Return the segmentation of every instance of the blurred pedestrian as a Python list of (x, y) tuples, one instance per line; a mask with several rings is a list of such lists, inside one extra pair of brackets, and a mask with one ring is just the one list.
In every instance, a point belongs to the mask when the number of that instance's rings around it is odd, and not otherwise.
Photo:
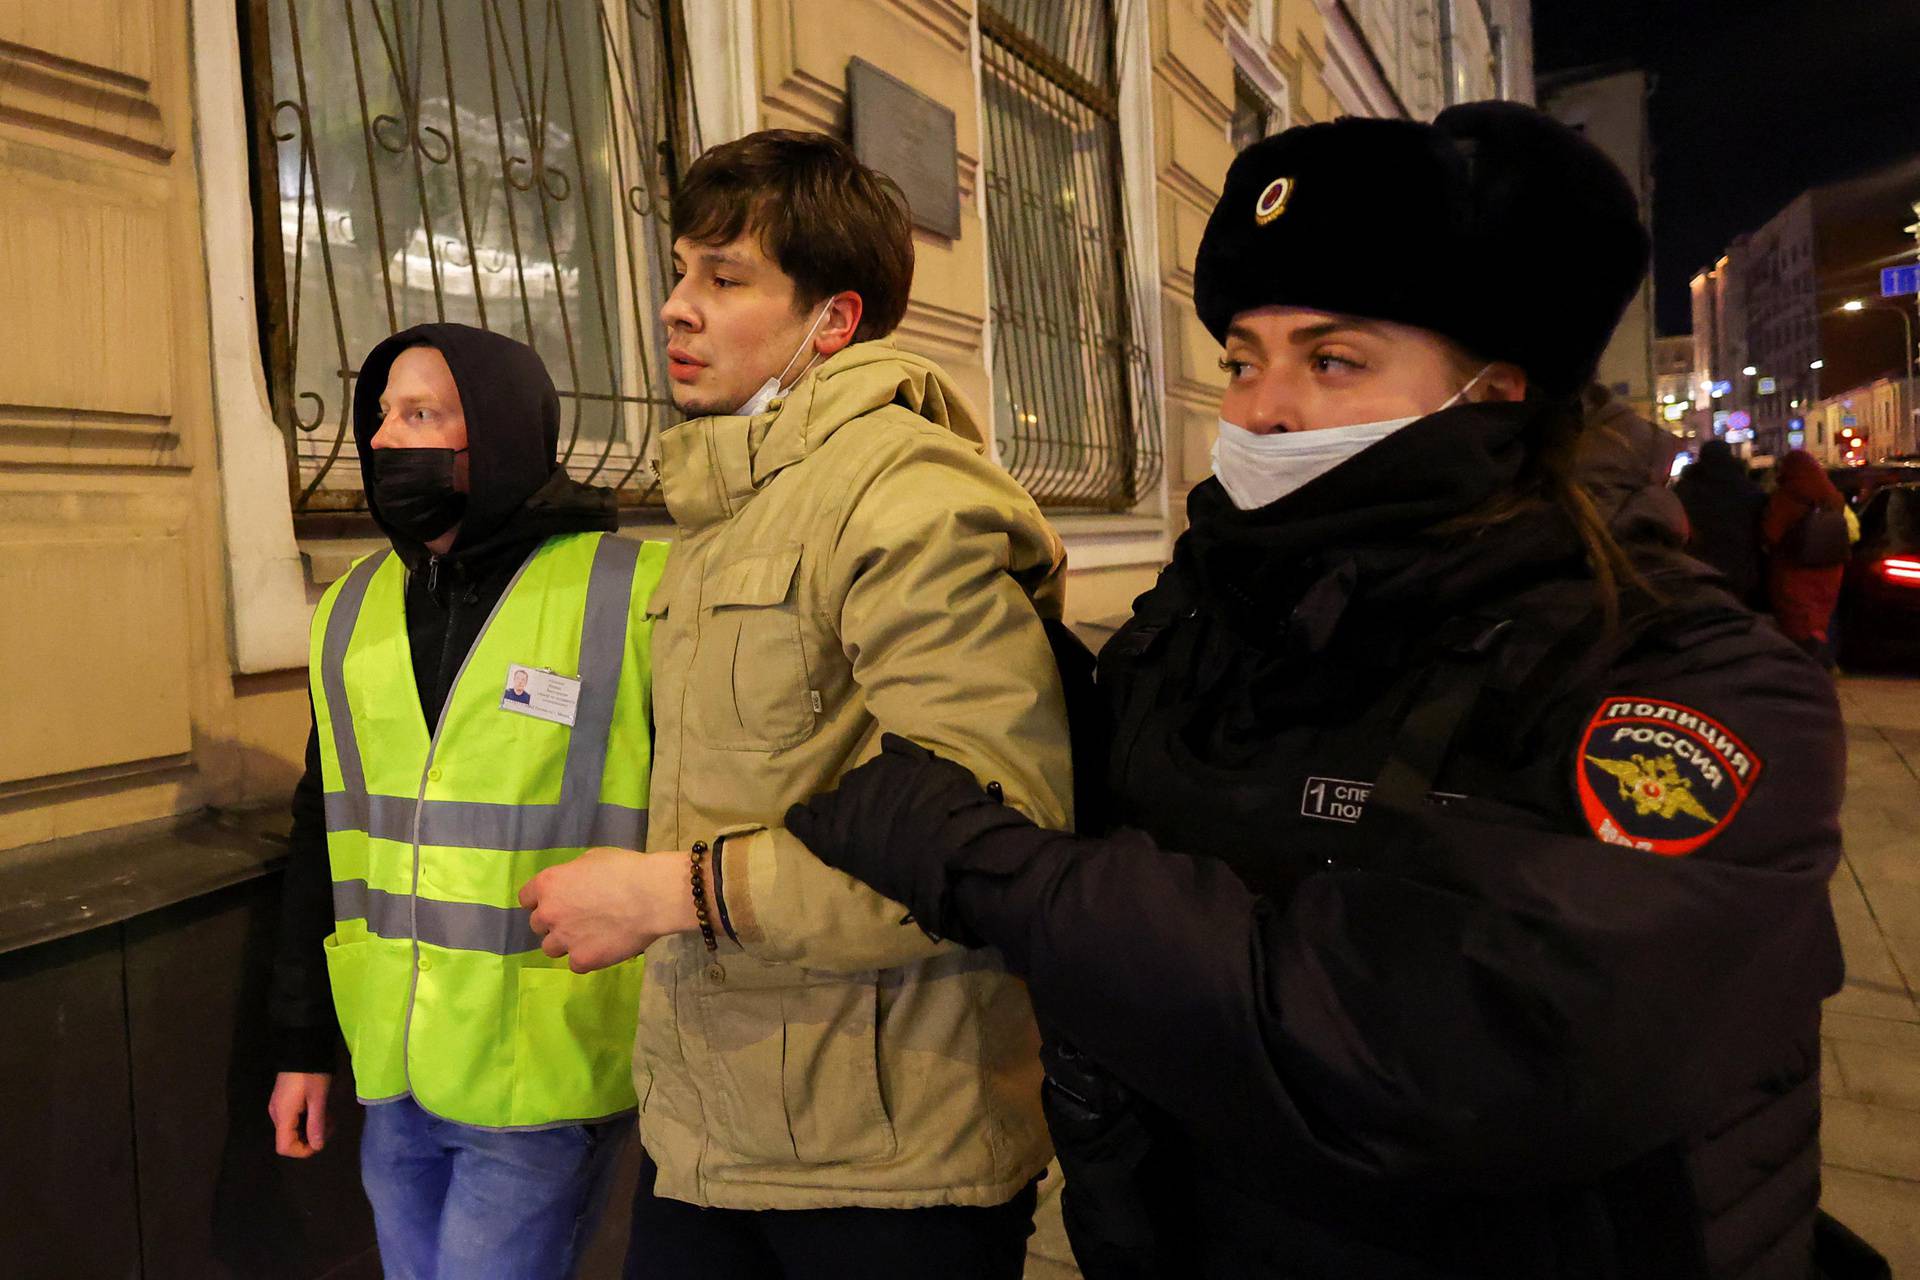
[(1687, 468), (1674, 486), (1690, 525), (1686, 551), (1725, 576), (1733, 595), (1748, 603), (1760, 603), (1761, 566), (1760, 521), (1766, 495), (1748, 476), (1744, 465), (1725, 441), (1714, 439), (1702, 445), (1697, 460)]
[(1845, 501), (1816, 459), (1805, 450), (1792, 450), (1777, 465), (1775, 490), (1766, 500), (1761, 523), (1762, 542), (1767, 553), (1767, 593), (1770, 607), (1783, 632), (1809, 654), (1830, 664), (1829, 626), (1837, 604), (1849, 551), (1849, 531)]

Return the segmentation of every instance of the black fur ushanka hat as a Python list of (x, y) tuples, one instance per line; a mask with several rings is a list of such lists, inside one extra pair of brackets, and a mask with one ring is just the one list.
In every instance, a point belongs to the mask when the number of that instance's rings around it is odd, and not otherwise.
[(1515, 363), (1548, 394), (1569, 394), (1588, 382), (1615, 327), (1646, 273), (1651, 247), (1630, 184), (1610, 160), (1580, 134), (1532, 108), (1493, 100), (1451, 107), (1432, 122), (1355, 118), (1294, 128), (1249, 146), (1233, 163), (1198, 250), (1195, 293), (1199, 317), (1218, 341), (1238, 313), (1261, 306), (1292, 305), (1417, 326), (1451, 338), (1479, 357)]

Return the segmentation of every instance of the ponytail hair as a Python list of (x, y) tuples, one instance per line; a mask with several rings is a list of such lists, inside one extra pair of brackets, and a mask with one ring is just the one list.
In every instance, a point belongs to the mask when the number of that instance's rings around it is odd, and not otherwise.
[(1580, 475), (1579, 448), (1588, 423), (1578, 395), (1539, 397), (1530, 389), (1527, 397), (1540, 403), (1540, 414), (1533, 426), (1527, 459), (1513, 488), (1470, 511), (1436, 526), (1434, 533), (1444, 536), (1469, 534), (1508, 522), (1526, 512), (1548, 506), (1563, 514), (1579, 541), (1588, 570), (1592, 575), (1605, 630), (1611, 634), (1621, 622), (1621, 600), (1628, 591), (1655, 596), (1659, 595), (1612, 533), (1608, 522)]

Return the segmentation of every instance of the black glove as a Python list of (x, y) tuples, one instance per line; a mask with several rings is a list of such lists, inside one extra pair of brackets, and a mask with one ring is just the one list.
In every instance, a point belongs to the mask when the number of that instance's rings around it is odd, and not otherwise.
[(930, 935), (980, 946), (949, 908), (949, 873), (965, 864), (969, 845), (987, 834), (1015, 826), (1031, 828), (1029, 820), (1000, 801), (997, 783), (983, 789), (967, 769), (903, 738), (887, 733), (879, 756), (844, 775), (836, 789), (789, 808), (784, 823), (816, 856), (906, 906), (912, 920)]

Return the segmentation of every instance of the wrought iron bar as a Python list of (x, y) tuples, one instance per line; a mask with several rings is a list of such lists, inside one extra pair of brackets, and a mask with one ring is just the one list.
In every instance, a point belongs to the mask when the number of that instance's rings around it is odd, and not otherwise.
[(671, 417), (656, 311), (666, 277), (667, 211), (682, 156), (689, 152), (684, 29), (673, 4), (622, 0), (479, 0), (448, 7), (447, 0), (246, 0), (249, 21), (258, 25), (251, 73), (265, 83), (255, 113), (264, 307), (263, 340), (276, 416), (287, 438), (296, 514), (363, 507), (350, 423), (357, 359), (383, 335), (425, 318), (457, 319), (505, 330), (539, 349), (556, 376), (567, 419), (562, 460), (579, 478), (615, 485), (625, 503), (658, 499), (643, 465), (653, 436)]
[(1058, 56), (1021, 26), (991, 7), (983, 5), (980, 12), (981, 31), (984, 36), (1005, 46), (1040, 74), (1093, 110), (1107, 116), (1117, 115), (1117, 97), (1111, 89), (1096, 83), (1067, 61)]
[(463, 243), (468, 246), (468, 268), (472, 280), (477, 314), (481, 328), (487, 327), (485, 293), (480, 277), (480, 265), (467, 185), (465, 155), (460, 129), (458, 100), (452, 71), (453, 55), (447, 25), (445, 0), (438, 0), (437, 9), (442, 56), (443, 80), (448, 102), (448, 112), (454, 172), (464, 238)]
[(1007, 466), (1046, 506), (1072, 509), (1128, 510), (1156, 483), (1162, 454), (1156, 392), (1136, 332), (1138, 316), (1120, 186), (1117, 43), (1111, 0), (998, 0), (981, 8), (992, 314), (996, 324), (996, 431)]

